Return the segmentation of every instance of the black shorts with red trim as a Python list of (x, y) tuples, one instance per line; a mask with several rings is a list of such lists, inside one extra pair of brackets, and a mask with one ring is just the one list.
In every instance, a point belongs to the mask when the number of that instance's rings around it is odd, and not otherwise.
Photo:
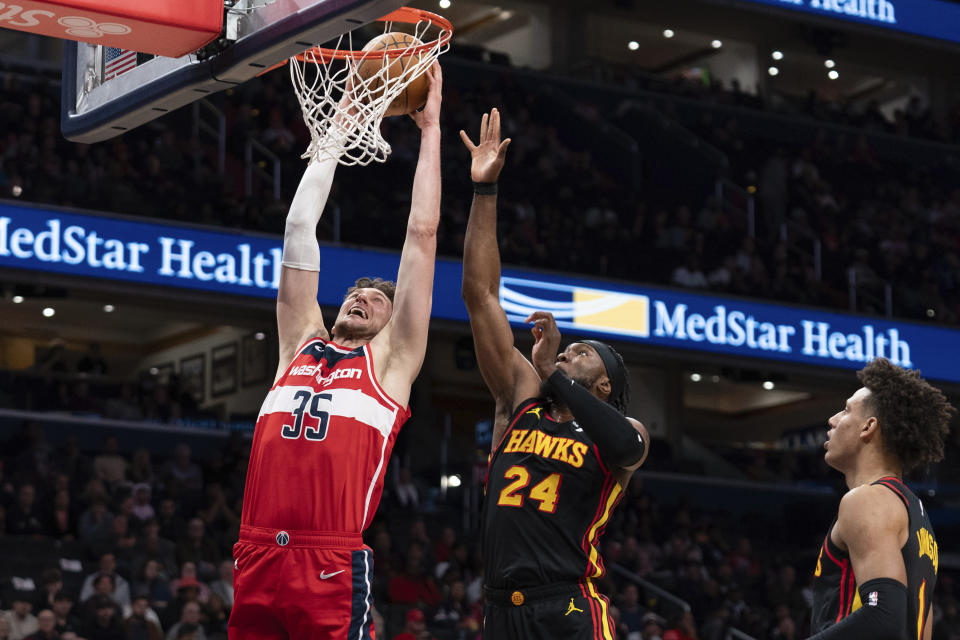
[(561, 583), (528, 588), (506, 589), (485, 588), (486, 603), (484, 609), (484, 637), (499, 640), (614, 640), (616, 636), (609, 612), (609, 600), (597, 592), (591, 582), (587, 581), (582, 583)]

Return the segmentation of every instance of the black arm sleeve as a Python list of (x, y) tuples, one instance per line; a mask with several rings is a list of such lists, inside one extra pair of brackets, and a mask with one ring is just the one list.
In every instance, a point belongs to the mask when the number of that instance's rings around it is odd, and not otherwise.
[(559, 400), (569, 408), (579, 425), (597, 446), (601, 456), (607, 465), (618, 467), (629, 467), (640, 461), (643, 457), (646, 445), (641, 435), (623, 415), (609, 404), (598, 398), (582, 385), (578, 384), (558, 369), (546, 380)]
[(858, 589), (863, 606), (836, 624), (813, 636), (808, 640), (906, 640), (907, 614), (907, 587), (894, 579), (882, 578), (866, 582)]

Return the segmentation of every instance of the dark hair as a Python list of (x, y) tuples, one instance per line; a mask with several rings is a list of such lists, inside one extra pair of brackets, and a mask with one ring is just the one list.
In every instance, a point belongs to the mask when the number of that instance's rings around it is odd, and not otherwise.
[(885, 449), (897, 457), (903, 468), (904, 473), (942, 460), (944, 456), (944, 441), (949, 431), (949, 422), (955, 410), (941, 391), (922, 379), (919, 371), (905, 369), (895, 365), (885, 358), (876, 358), (857, 373), (857, 378), (871, 393), (865, 402), (878, 419)]
[(391, 303), (393, 303), (396, 289), (396, 283), (392, 281), (387, 280), (377, 277), (372, 279), (367, 277), (361, 277), (355, 281), (355, 285), (349, 288), (345, 297), (348, 296), (358, 289), (365, 288), (373, 288), (379, 290), (387, 296)]
[(608, 398), (608, 402), (623, 414), (625, 414), (629, 403), (631, 390), (630, 377), (621, 354), (611, 347), (610, 350), (616, 359), (618, 365), (623, 373), (623, 385), (619, 394), (615, 397)]

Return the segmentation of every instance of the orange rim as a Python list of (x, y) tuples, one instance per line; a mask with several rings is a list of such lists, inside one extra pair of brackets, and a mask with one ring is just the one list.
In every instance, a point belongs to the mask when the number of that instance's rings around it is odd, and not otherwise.
[(445, 18), (429, 11), (408, 7), (402, 7), (376, 20), (382, 22), (397, 22), (411, 24), (417, 24), (423, 21), (427, 21), (433, 26), (441, 28), (439, 38), (410, 49), (398, 49), (371, 51), (314, 47), (294, 57), (300, 61), (319, 61), (325, 63), (335, 59), (350, 59), (354, 60), (363, 59), (381, 59), (385, 57), (398, 57), (418, 54), (446, 44), (451, 39), (453, 31), (453, 25)]

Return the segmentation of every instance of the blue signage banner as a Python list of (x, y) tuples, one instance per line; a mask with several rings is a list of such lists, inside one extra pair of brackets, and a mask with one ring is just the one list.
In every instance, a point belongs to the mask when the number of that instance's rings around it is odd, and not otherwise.
[[(551, 311), (568, 338), (588, 335), (690, 350), (855, 370), (874, 357), (883, 356), (902, 366), (921, 369), (930, 378), (960, 382), (960, 330), (664, 289), (506, 268), (500, 284), (500, 300), (513, 326), (525, 326), (523, 321), (534, 309)], [(280, 277), (281, 237), (146, 222), (0, 203), (0, 267), (6, 267), (274, 299)], [(323, 305), (339, 306), (348, 287), (360, 276), (395, 278), (399, 264), (399, 253), (322, 245), (318, 300)], [(468, 317), (460, 296), (462, 269), (459, 260), (439, 259), (436, 265), (433, 317), (466, 322)]]
[(821, 17), (841, 20), (885, 28), (915, 35), (960, 43), (960, 5), (942, 0), (741, 0), (748, 2), (799, 11)]

